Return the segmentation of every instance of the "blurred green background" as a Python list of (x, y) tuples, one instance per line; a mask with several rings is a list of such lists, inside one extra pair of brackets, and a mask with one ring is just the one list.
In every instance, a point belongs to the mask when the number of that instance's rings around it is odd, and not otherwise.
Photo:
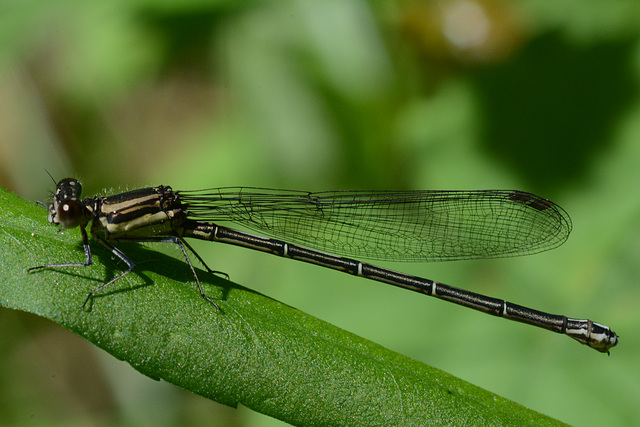
[[(639, 305), (640, 249), (640, 2), (459, 0), (383, 2), (237, 1), (133, 1), (125, 2), (23, 2), (18, 6), (0, 5), (0, 184), (30, 200), (45, 200), (54, 186), (46, 171), (58, 180), (69, 175), (83, 180), (86, 196), (163, 183), (180, 190), (227, 186), (255, 186), (298, 189), (522, 189), (559, 202), (572, 215), (574, 231), (566, 244), (552, 252), (524, 258), (432, 264), (391, 264), (386, 266), (547, 311), (607, 323), (622, 337), (609, 358), (562, 336), (492, 317), (412, 293), (295, 262), (224, 245), (194, 244), (211, 267), (227, 272), (234, 281), (538, 411), (575, 425), (630, 425), (640, 423)], [(170, 425), (273, 426), (283, 424), (243, 408), (231, 409), (146, 377), (54, 324), (30, 315), (0, 308), (0, 425)], [(175, 249), (156, 247), (177, 256)]]

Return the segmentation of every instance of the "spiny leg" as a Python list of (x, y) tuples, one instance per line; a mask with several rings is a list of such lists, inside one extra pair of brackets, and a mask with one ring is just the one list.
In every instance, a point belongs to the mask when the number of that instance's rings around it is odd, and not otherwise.
[(211, 303), (215, 306), (218, 311), (221, 308), (211, 299), (205, 294), (201, 286), (199, 279), (191, 262), (185, 249), (185, 244), (192, 251), (203, 264), (209, 272), (213, 272), (206, 265), (199, 255), (191, 248), (189, 247), (187, 243), (182, 241), (183, 240), (174, 236), (175, 242), (180, 248), (197, 282), (198, 289), (202, 297), (207, 301)]
[(180, 241), (186, 248), (190, 250), (192, 254), (194, 254), (199, 261), (205, 268), (208, 272), (214, 274), (219, 275), (226, 279), (227, 280), (229, 280), (229, 275), (223, 271), (213, 270), (210, 268), (208, 266), (205, 262), (195, 250), (190, 246), (186, 240), (180, 239)]
[(82, 306), (84, 308), (92, 296), (96, 293), (100, 291), (123, 277), (133, 271), (135, 267), (135, 263), (128, 258), (124, 253), (115, 247), (110, 244), (99, 236), (95, 235), (93, 237), (100, 243), (111, 251), (115, 255), (127, 264), (128, 269), (109, 281), (105, 283), (97, 288), (89, 292)]
[[(198, 277), (185, 249), (185, 245), (192, 252), (194, 253), (200, 262), (204, 265), (208, 272), (222, 274), (228, 277), (225, 273), (217, 272), (210, 269), (206, 265), (202, 259), (188, 244), (178, 237), (169, 236), (165, 237), (149, 238), (122, 239), (118, 239), (118, 241), (128, 241), (155, 243), (172, 243), (178, 245), (181, 250), (186, 261), (196, 281), (199, 292), (202, 298), (214, 305), (218, 311), (220, 308), (217, 303), (207, 296), (204, 292)], [(117, 277), (120, 278), (132, 270), (130, 270)], [(99, 290), (105, 287), (107, 285), (103, 285)], [(110, 283), (116, 280), (117, 278), (109, 282)]]
[(45, 268), (68, 267), (82, 266), (84, 267), (92, 265), (92, 256), (87, 234), (86, 230), (84, 228), (80, 228), (83, 240), (84, 251), (85, 255), (85, 263), (69, 263), (49, 264), (45, 264), (40, 266), (32, 267), (27, 269), (28, 272), (36, 270)]

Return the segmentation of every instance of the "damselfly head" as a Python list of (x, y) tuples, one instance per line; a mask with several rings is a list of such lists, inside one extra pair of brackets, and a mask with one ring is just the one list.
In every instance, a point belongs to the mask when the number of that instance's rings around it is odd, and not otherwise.
[(80, 200), (79, 201), (82, 188), (80, 182), (72, 178), (67, 178), (58, 182), (56, 191), (53, 197), (52, 203), (48, 206), (49, 212), (48, 220), (53, 224), (58, 225), (65, 229), (77, 227), (82, 223), (85, 209)]

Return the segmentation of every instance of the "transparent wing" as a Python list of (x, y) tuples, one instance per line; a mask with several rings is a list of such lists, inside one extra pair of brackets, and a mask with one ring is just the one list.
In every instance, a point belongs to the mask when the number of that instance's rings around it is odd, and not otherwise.
[(437, 261), (504, 257), (531, 254), (555, 248), (566, 240), (571, 230), (571, 219), (562, 208), (548, 200), (526, 192), (498, 190), (466, 191), (423, 191), (389, 192), (345, 191), (311, 192), (237, 187), (178, 192), (190, 219), (220, 223), (227, 222), (238, 224), (260, 234), (337, 255), (382, 260), (407, 261)]

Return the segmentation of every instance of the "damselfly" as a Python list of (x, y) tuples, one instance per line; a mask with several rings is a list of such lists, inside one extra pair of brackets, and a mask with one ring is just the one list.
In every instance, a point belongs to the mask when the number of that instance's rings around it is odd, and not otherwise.
[[(90, 266), (92, 258), (86, 227), (90, 224), (90, 235), (127, 265), (127, 270), (88, 293), (83, 305), (95, 294), (132, 271), (136, 264), (109, 242), (128, 241), (174, 243), (180, 248), (194, 277), (201, 296), (217, 308), (218, 304), (206, 295), (187, 253), (188, 248), (209, 272), (213, 272), (183, 238), (193, 238), (236, 245), (314, 264), (437, 297), (466, 307), (567, 335), (601, 352), (607, 352), (618, 343), (617, 335), (609, 327), (595, 322), (542, 312), (426, 279), (401, 273), (348, 258), (354, 256), (378, 260), (409, 261), (437, 261), (505, 257), (537, 253), (557, 247), (567, 239), (572, 226), (568, 215), (560, 206), (528, 192), (496, 190), (470, 191), (430, 191), (382, 192), (348, 191), (310, 192), (235, 187), (190, 191), (175, 191), (167, 186), (144, 188), (106, 197), (87, 198), (81, 201), (81, 184), (75, 179), (68, 178), (59, 182), (49, 209), (49, 222), (65, 229), (80, 227), (85, 253), (85, 263), (45, 264), (28, 270), (56, 267)], [(223, 220), (272, 237), (266, 238), (218, 225)]]

